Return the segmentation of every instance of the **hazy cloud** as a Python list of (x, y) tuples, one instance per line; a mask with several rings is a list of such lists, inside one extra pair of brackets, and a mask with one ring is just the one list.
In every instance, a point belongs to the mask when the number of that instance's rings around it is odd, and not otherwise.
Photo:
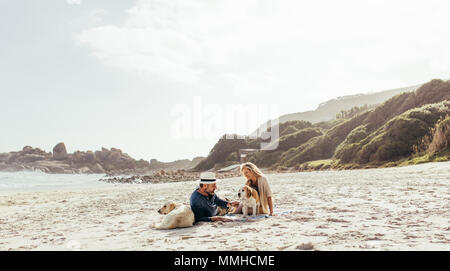
[(407, 82), (419, 82), (438, 76), (448, 77), (450, 56), (447, 52), (450, 42), (445, 25), (450, 24), (445, 1), (416, 2), (412, 1), (317, 1), (305, 3), (300, 1), (214, 0), (140, 0), (127, 10), (127, 20), (121, 25), (105, 25), (85, 30), (78, 35), (78, 41), (91, 47), (95, 55), (107, 63), (126, 71), (153, 74), (162, 78), (207, 88), (252, 92), (307, 89), (313, 91), (355, 90), (363, 86), (382, 89), (386, 86), (401, 86)]
[(66, 0), (66, 2), (70, 5), (80, 5), (81, 4), (81, 0)]

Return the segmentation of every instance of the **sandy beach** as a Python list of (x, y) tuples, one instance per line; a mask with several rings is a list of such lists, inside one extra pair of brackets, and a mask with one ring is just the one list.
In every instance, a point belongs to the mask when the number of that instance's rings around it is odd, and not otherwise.
[[(450, 250), (450, 161), (397, 168), (269, 174), (268, 179), (274, 193), (275, 216), (252, 221), (224, 223), (200, 223), (190, 228), (160, 231), (153, 229), (152, 225), (162, 220), (163, 216), (157, 213), (157, 209), (164, 203), (171, 200), (187, 203), (190, 195), (197, 186), (197, 182), (185, 182), (150, 184), (112, 184), (105, 186), (66, 188), (32, 191), (0, 191), (0, 250)], [(220, 180), (216, 194), (237, 201), (237, 190), (245, 182), (242, 177)]]

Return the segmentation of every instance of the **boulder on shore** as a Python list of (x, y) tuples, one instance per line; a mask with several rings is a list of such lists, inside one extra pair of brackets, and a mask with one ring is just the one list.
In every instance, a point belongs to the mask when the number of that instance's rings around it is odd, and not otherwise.
[(95, 164), (91, 166), (90, 167), (91, 171), (94, 173), (101, 174), (105, 173), (105, 169), (98, 163)]
[(62, 143), (58, 143), (53, 149), (53, 158), (56, 160), (62, 160), (66, 158), (67, 156), (67, 152), (65, 144), (61, 142)]

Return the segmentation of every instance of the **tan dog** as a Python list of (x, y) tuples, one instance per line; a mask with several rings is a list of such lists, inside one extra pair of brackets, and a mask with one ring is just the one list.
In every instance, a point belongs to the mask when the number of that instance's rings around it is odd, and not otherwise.
[[(222, 207), (218, 206), (217, 208), (217, 212), (216, 216), (223, 216), (229, 213), (234, 213), (236, 209), (236, 208), (232, 206), (228, 207)], [(224, 199), (229, 202), (230, 200), (226, 198)]]
[(190, 227), (194, 225), (195, 219), (194, 214), (191, 209), (191, 207), (187, 205), (177, 204), (173, 202), (168, 202), (158, 210), (158, 213), (166, 215), (163, 220), (161, 224), (154, 227), (157, 229), (170, 229), (186, 227)]
[(238, 196), (240, 200), (244, 217), (248, 217), (248, 209), (252, 207), (252, 216), (256, 216), (258, 209), (259, 211), (260, 202), (258, 192), (254, 189), (247, 185), (246, 185), (240, 189), (238, 193)]

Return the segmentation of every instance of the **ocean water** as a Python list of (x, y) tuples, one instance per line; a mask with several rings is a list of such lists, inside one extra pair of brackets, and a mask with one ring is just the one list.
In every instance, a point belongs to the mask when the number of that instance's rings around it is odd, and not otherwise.
[(64, 188), (79, 188), (97, 186), (110, 186), (112, 185), (98, 180), (105, 176), (102, 174), (50, 174), (39, 172), (23, 171), (21, 172), (0, 172), (0, 191), (15, 191), (48, 190)]
[[(392, 168), (355, 170), (337, 171), (319, 171), (295, 173), (269, 174), (269, 178), (274, 179), (280, 178), (286, 181), (291, 180), (295, 181), (302, 180), (310, 180), (316, 182), (325, 180), (341, 180), (344, 182), (351, 180), (357, 184), (366, 181), (398, 181), (399, 185), (404, 185), (401, 180), (411, 183), (419, 182), (423, 184), (436, 182), (450, 185), (450, 161), (446, 162), (428, 163), (411, 166)], [(50, 174), (39, 172), (24, 171), (22, 172), (0, 172), (0, 192), (5, 191), (23, 191), (46, 190), (54, 190), (62, 188), (110, 187), (129, 184), (115, 184), (99, 181), (99, 179), (104, 178), (105, 174)], [(146, 184), (137, 184), (141, 186)]]

